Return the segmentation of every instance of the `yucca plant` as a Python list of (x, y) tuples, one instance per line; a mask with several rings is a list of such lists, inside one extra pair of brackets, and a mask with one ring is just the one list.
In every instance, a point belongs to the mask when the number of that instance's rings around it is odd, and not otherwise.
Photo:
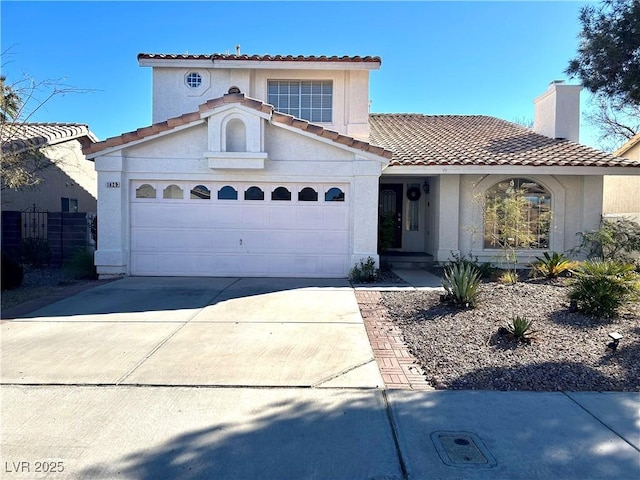
[(515, 316), (507, 326), (507, 331), (520, 341), (529, 342), (537, 331), (533, 329), (533, 321), (526, 318), (527, 317)]
[(569, 259), (563, 253), (554, 252), (550, 255), (548, 252), (544, 252), (542, 257), (536, 257), (537, 261), (532, 264), (534, 275), (540, 275), (549, 279), (556, 278), (565, 272), (576, 270), (578, 263)]
[(442, 283), (445, 293), (443, 300), (448, 301), (464, 308), (475, 308), (479, 294), (479, 288), (481, 275), (478, 269), (467, 263), (455, 263), (446, 267), (444, 271), (444, 277)]
[(634, 270), (634, 265), (608, 260), (606, 261), (587, 261), (582, 263), (576, 272), (576, 280), (569, 295), (573, 305), (580, 311), (586, 314), (607, 318), (616, 316), (620, 307), (626, 302), (640, 300), (640, 276)]

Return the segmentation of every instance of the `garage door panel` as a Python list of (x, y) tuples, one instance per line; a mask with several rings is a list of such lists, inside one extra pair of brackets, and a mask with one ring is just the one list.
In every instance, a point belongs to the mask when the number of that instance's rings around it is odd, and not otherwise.
[(137, 229), (132, 231), (132, 236), (131, 241), (132, 245), (132, 249), (137, 251), (141, 250), (156, 251), (158, 250), (158, 235), (156, 230), (150, 229)]
[(262, 205), (247, 205), (241, 210), (242, 214), (242, 226), (250, 228), (267, 228), (269, 224), (269, 211)]
[(295, 210), (295, 224), (299, 229), (312, 230), (316, 230), (322, 227), (323, 223), (323, 209), (319, 207), (311, 207), (304, 205), (302, 205)]
[(334, 230), (344, 230), (348, 229), (349, 225), (348, 216), (348, 210), (341, 205), (338, 207), (332, 205), (331, 208), (327, 208), (323, 213), (321, 225), (323, 229)]
[[(342, 202), (325, 202), (321, 196), (317, 202), (298, 202), (295, 193), (290, 201), (271, 201), (268, 193), (264, 201), (244, 201), (241, 194), (237, 200), (219, 200), (214, 197), (208, 200), (188, 199), (133, 199), (131, 206), (131, 270), (133, 274), (144, 275), (254, 276), (343, 277), (348, 274), (349, 244), (349, 206)], [(271, 192), (277, 186), (263, 185), (264, 192)], [(323, 191), (324, 186), (315, 186), (316, 191)], [(215, 185), (211, 185), (211, 192), (219, 190)], [(243, 187), (237, 184), (236, 189), (240, 192)]]

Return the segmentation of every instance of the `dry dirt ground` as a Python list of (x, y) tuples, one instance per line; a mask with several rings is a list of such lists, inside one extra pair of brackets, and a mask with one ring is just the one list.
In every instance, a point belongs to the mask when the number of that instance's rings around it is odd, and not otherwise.
[[(627, 306), (618, 318), (605, 320), (570, 312), (567, 296), (569, 279), (561, 279), (555, 282), (524, 281), (511, 285), (494, 282), (483, 283), (481, 287), (481, 301), (476, 309), (462, 310), (446, 303), (441, 303), (439, 292), (383, 292), (382, 299), (390, 318), (402, 329), (404, 341), (423, 368), (431, 385), (440, 389), (530, 390), (541, 391), (569, 390), (574, 391), (640, 391), (640, 304), (634, 303)], [(520, 342), (502, 329), (516, 315), (525, 316), (534, 321), (535, 337), (529, 344)], [(624, 335), (616, 352), (606, 346), (611, 340), (607, 334), (616, 331)]]

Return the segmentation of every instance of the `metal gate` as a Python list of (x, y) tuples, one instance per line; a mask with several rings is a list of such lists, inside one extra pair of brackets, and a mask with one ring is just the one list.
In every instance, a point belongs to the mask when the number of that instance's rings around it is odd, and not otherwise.
[(50, 252), (48, 242), (48, 212), (37, 208), (35, 204), (33, 206), (21, 212), (22, 261), (35, 266), (41, 266), (48, 263), (50, 256)]

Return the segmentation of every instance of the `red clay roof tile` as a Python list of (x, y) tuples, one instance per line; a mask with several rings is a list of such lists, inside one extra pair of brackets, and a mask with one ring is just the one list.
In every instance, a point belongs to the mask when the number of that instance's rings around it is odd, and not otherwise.
[(638, 166), (638, 164), (568, 140), (553, 139), (536, 133), (529, 129), (497, 118), (485, 116), (430, 115), (414, 114), (372, 114), (369, 121), (371, 129), (370, 142), (394, 152), (390, 164), (394, 166), (427, 165), (481, 165), (550, 166), (590, 166), (601, 167)]
[[(174, 128), (194, 122), (201, 119), (201, 115), (222, 105), (236, 103), (261, 112), (271, 114), (271, 121), (287, 125), (336, 141), (341, 137), (339, 133), (280, 112), (274, 111), (273, 106), (239, 93), (240, 94), (227, 94), (220, 98), (210, 100), (200, 105), (198, 111), (185, 114), (145, 127), (87, 146), (83, 149), (84, 155), (94, 154), (111, 147), (121, 146)], [(343, 140), (337, 143), (348, 144), (352, 141), (351, 147), (362, 151), (373, 152), (377, 155), (391, 159), (392, 152), (379, 147), (344, 136), (347, 140)]]

